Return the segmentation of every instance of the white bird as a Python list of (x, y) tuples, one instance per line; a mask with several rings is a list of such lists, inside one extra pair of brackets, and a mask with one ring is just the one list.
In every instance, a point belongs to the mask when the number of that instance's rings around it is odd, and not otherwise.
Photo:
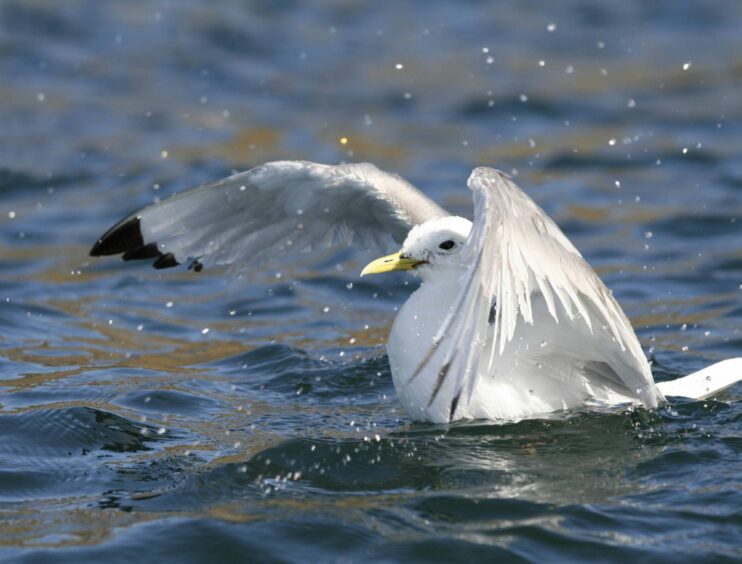
[(209, 265), (250, 265), (259, 260), (353, 241), (365, 247), (387, 245), (389, 237), (402, 244), (400, 252), (371, 262), (360, 275), (411, 269), (423, 282), (402, 307), (392, 327), (387, 348), (394, 384), (402, 405), (413, 419), (442, 422), (464, 419), (515, 420), (580, 406), (639, 403), (651, 409), (666, 401), (664, 395), (706, 398), (742, 380), (742, 358), (730, 359), (682, 379), (656, 384), (631, 324), (608, 289), (558, 227), (507, 175), (491, 168), (475, 168), (467, 183), (474, 195), (474, 221), (452, 216), (400, 177), (365, 163), (332, 166), (300, 161), (271, 162), (166, 199), (134, 213), (108, 230), (91, 249), (91, 256), (122, 254), (124, 260), (155, 258), (154, 268), (165, 268), (185, 263), (196, 272)]

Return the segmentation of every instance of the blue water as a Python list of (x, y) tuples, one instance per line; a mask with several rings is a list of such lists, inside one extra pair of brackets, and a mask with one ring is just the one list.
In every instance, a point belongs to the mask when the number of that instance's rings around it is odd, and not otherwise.
[(152, 270), (144, 265), (88, 258), (91, 243), (114, 221), (154, 199), (268, 160), (369, 161), (403, 175), (456, 214), (472, 214), (466, 179), (473, 166), (490, 165), (508, 171), (557, 221), (614, 292), (631, 319), (661, 381), (742, 353), (742, 3), (731, 1), (505, 2), (174, 1), (2, 0), (0, 9), (0, 558), (21, 561), (274, 561), (422, 561), (481, 560), (738, 561), (742, 556), (742, 406), (739, 386), (709, 401), (681, 401), (656, 411), (576, 412), (506, 425), (478, 422), (439, 426), (411, 423), (396, 399), (383, 346), (393, 317), (416, 282), (401, 275), (359, 280), (358, 272), (369, 255), (356, 249), (274, 265), (241, 276)]

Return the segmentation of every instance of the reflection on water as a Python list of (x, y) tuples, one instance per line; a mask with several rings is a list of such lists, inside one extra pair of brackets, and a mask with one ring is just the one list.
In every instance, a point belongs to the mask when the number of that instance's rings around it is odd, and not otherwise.
[(278, 264), (235, 277), (216, 272), (156, 272), (147, 267), (86, 257), (93, 239), (122, 215), (161, 197), (269, 159), (302, 158), (327, 162), (368, 160), (407, 177), (456, 214), (471, 214), (470, 192), (463, 187), (471, 167), (489, 164), (510, 171), (565, 230), (623, 303), (661, 380), (675, 377), (742, 352), (740, 293), (740, 81), (740, 5), (732, 2), (587, 4), (571, 0), (558, 5), (417, 2), (398, 4), (259, 2), (67, 2), (64, 8), (42, 0), (8, 0), (0, 5), (0, 73), (13, 79), (0, 82), (0, 199), (0, 555), (42, 559), (191, 558), (319, 560), (569, 559), (734, 558), (738, 506), (739, 408), (735, 389), (716, 401), (684, 402), (656, 411), (569, 412), (549, 419), (497, 425), (479, 422), (442, 426), (411, 424), (396, 400), (383, 347), (391, 320), (415, 282), (398, 276), (368, 281), (357, 276), (368, 255), (354, 249)]

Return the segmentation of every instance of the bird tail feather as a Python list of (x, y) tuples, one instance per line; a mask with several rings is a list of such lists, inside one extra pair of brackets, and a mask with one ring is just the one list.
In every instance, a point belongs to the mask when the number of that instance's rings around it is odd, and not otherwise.
[(686, 376), (671, 381), (658, 383), (657, 386), (663, 395), (685, 397), (695, 399), (706, 399), (730, 387), (742, 379), (742, 356), (722, 361)]

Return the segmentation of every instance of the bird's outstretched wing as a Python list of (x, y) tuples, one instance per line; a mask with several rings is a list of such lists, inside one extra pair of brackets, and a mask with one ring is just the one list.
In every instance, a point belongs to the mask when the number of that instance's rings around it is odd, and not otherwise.
[(187, 261), (198, 271), (205, 265), (231, 265), (244, 266), (269, 257), (319, 248), (342, 242), (353, 242), (370, 247), (387, 244), (390, 236), (400, 244), (414, 225), (449, 214), (439, 206), (399, 176), (382, 171), (373, 165), (364, 163), (332, 166), (300, 161), (279, 161), (265, 164), (216, 182), (187, 191), (146, 207), (117, 223), (99, 239), (90, 252), (94, 256), (123, 254), (123, 260), (154, 259), (154, 268), (167, 268)]
[(579, 378), (580, 385), (606, 388), (623, 396), (640, 400), (647, 406), (655, 407), (662, 398), (653, 381), (649, 367), (629, 321), (610, 292), (560, 229), (507, 175), (491, 168), (476, 168), (467, 183), (474, 196), (474, 223), (464, 250), (464, 262), (469, 266), (461, 282), (461, 290), (453, 308), (436, 335), (431, 348), (412, 378), (424, 370), (438, 370), (437, 379), (429, 405), (444, 385), (449, 388), (442, 396), (454, 398), (450, 408), (452, 418), (461, 392), (471, 392), (475, 378), (497, 377), (502, 362), (512, 366), (544, 358), (544, 373), (550, 369), (550, 364), (561, 367), (559, 378)]

